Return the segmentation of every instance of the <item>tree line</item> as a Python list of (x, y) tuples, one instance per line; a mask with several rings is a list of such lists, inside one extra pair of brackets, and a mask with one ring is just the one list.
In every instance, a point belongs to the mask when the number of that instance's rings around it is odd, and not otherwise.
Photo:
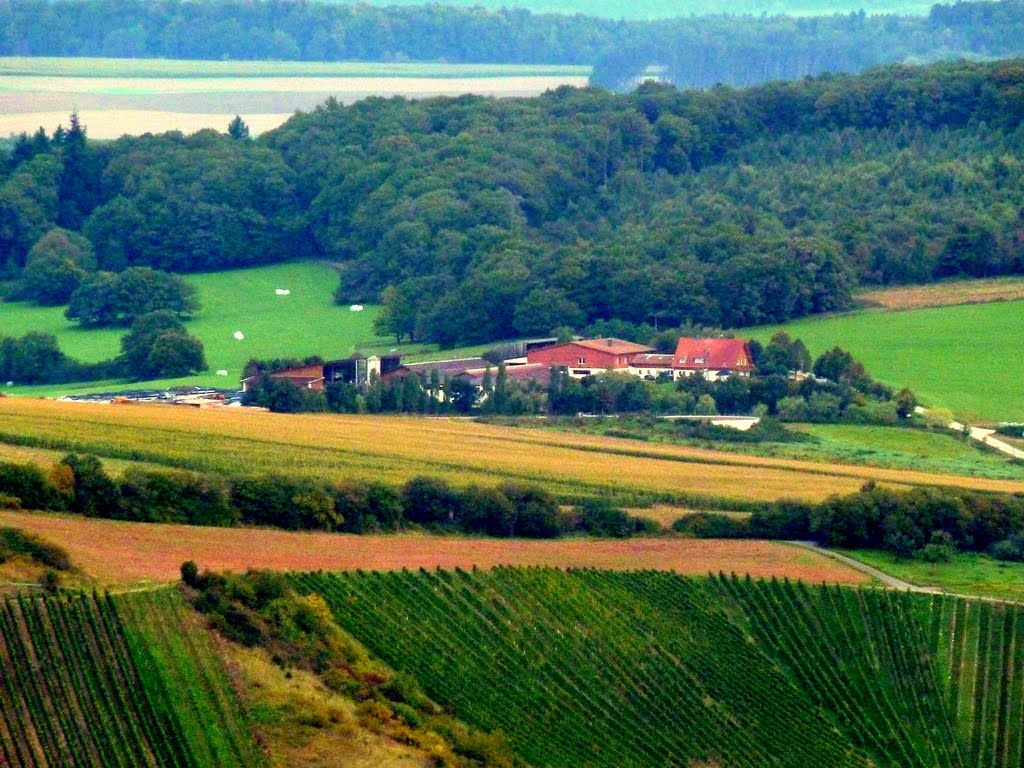
[(850, 72), (897, 61), (966, 57), (995, 57), (1024, 54), (1024, 10), (1016, 0), (936, 5), (926, 17), (852, 14), (805, 18), (745, 15), (683, 16), (652, 21), (603, 19), (584, 15), (537, 14), (521, 9), (490, 10), (436, 5), (395, 7), (289, 2), (285, 0), (153, 3), (140, 0), (66, 0), (46, 4), (33, 0), (6, 0), (0, 4), (0, 54), (28, 56), (89, 56), (223, 60), (385, 61), (595, 65), (594, 83), (611, 87), (627, 87), (650, 65), (661, 67), (661, 75), (682, 86), (744, 85), (827, 72)]
[(332, 483), (316, 479), (276, 475), (222, 477), (182, 471), (163, 471), (129, 468), (119, 477), (110, 477), (96, 456), (69, 454), (47, 471), (32, 463), (0, 462), (0, 507), (65, 512), (86, 516), (130, 521), (215, 526), (259, 525), (294, 530), (314, 530), (354, 533), (392, 532), (414, 527), (440, 532), (523, 538), (554, 538), (572, 533), (611, 537), (623, 537), (660, 530), (655, 523), (629, 515), (605, 499), (584, 499), (568, 512), (555, 496), (536, 485), (509, 481), (493, 487), (455, 487), (439, 477), (414, 477), (399, 487), (363, 479)]
[[(57, 228), (83, 236), (92, 247), (91, 259), (63, 258), (70, 270), (116, 272), (140, 266), (177, 272), (234, 268), (313, 255), (340, 264), (339, 303), (384, 303), (378, 329), (396, 336), (453, 345), (615, 326), (620, 337), (689, 325), (729, 329), (849, 308), (857, 286), (1024, 272), (1024, 96), (1024, 61), (1013, 61), (889, 67), (858, 76), (828, 76), (738, 90), (685, 91), (649, 82), (628, 95), (564, 87), (532, 99), (447, 98), (420, 100), (371, 98), (347, 107), (331, 100), (255, 140), (243, 132), (151, 135), (105, 143), (87, 141), (83, 127), (20, 137), (0, 167), (0, 277), (23, 278), (32, 249)], [(62, 247), (69, 251), (82, 244), (65, 234)]]
[(682, 518), (672, 525), (674, 530), (706, 538), (744, 538), (818, 541), (824, 546), (857, 549), (877, 549), (934, 562), (949, 561), (957, 551), (986, 552), (1000, 560), (1024, 562), (1024, 495), (1018, 494), (980, 492), (954, 488), (920, 487), (907, 490), (895, 490), (869, 482), (858, 492), (844, 496), (835, 496), (817, 504), (786, 500), (770, 503), (744, 521), (715, 514), (702, 514)]

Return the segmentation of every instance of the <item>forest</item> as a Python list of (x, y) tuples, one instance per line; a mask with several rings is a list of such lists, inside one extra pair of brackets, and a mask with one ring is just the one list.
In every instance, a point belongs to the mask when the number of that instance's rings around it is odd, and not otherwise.
[(988, 276), (1024, 272), (1024, 60), (945, 63), (926, 67), (892, 66), (857, 76), (828, 76), (742, 89), (683, 90), (648, 82), (629, 94), (564, 87), (532, 99), (445, 98), (421, 100), (371, 98), (346, 107), (332, 100), (256, 139), (207, 131), (186, 137), (176, 133), (93, 142), (74, 116), (68, 128), (19, 138), (0, 166), (0, 276), (19, 288), (33, 247), (56, 227), (81, 234), (91, 252), (66, 266), (77, 274), (86, 262), (107, 273), (138, 266), (176, 272), (217, 270), (309, 257), (325, 258), (340, 265), (339, 303), (384, 301), (380, 331), (452, 345), (539, 334), (569, 328), (631, 338), (684, 325), (726, 328), (768, 323), (847, 308), (857, 285), (926, 282), (950, 276)]
[(534, 13), (521, 9), (491, 10), (433, 5), (391, 7), (293, 2), (282, 0), (200, 2), (131, 0), (3, 0), (0, 4), (0, 56), (97, 56), (127, 58), (341, 61), (435, 61), (457, 63), (574, 64), (594, 66), (593, 84), (628, 89), (649, 66), (660, 68), (660, 75), (680, 86), (745, 85), (830, 72), (854, 72), (892, 62), (922, 62), (961, 57), (990, 58), (1024, 54), (1024, 4), (1019, 0), (935, 5), (927, 16), (866, 15), (864, 11), (820, 17), (707, 15), (645, 21)]

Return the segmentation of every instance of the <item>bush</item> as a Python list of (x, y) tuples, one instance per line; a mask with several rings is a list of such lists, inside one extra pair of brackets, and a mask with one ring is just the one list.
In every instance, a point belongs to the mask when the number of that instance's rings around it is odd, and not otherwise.
[(516, 514), (516, 510), (511, 501), (498, 490), (491, 488), (479, 488), (474, 486), (463, 492), (460, 507), (460, 517), (458, 521), (460, 528), (467, 533), (478, 533), (500, 537), (508, 537), (513, 535)]
[(50, 568), (43, 572), (40, 582), (40, 585), (44, 591), (51, 595), (55, 594), (59, 591), (61, 584), (61, 575), (55, 570)]
[(956, 543), (951, 535), (945, 531), (939, 530), (932, 533), (930, 541), (915, 554), (921, 560), (931, 563), (941, 563), (950, 562), (957, 553)]
[(48, 542), (34, 535), (25, 532), (20, 529), (11, 527), (0, 528), (0, 549), (9, 553), (23, 555), (53, 569), (61, 571), (68, 571), (72, 569), (72, 565), (70, 557), (66, 550), (59, 546)]
[(48, 510), (59, 510), (64, 506), (57, 491), (40, 468), (34, 464), (26, 463), (0, 462), (0, 492), (5, 498), (17, 500), (17, 505), (25, 509)]
[(237, 522), (235, 511), (229, 506), (226, 488), (223, 484), (209, 477), (182, 472), (153, 472), (131, 468), (126, 470), (118, 485), (121, 498), (121, 515), (124, 519), (152, 522), (167, 522), (206, 525), (229, 526)]
[(989, 550), (990, 555), (998, 560), (1008, 562), (1024, 562), (1024, 534), (1015, 534), (992, 545)]
[(403, 487), (401, 493), (404, 517), (411, 522), (429, 526), (451, 527), (461, 515), (462, 497), (445, 481), (439, 478), (417, 477), (408, 481)]
[(556, 499), (548, 492), (535, 486), (517, 483), (504, 483), (498, 489), (511, 503), (515, 509), (515, 520), (513, 526), (513, 535), (528, 538), (555, 538), (571, 528), (571, 519), (560, 508)]
[(68, 454), (60, 461), (71, 470), (73, 477), (73, 493), (70, 505), (71, 511), (87, 516), (116, 517), (120, 516), (120, 493), (118, 487), (106, 474), (100, 462), (95, 456), (87, 455)]
[(811, 538), (810, 521), (814, 506), (805, 502), (788, 500), (781, 500), (768, 505), (767, 509), (755, 511), (749, 520), (748, 525), (751, 536), (755, 538), (777, 540), (802, 540)]
[(184, 561), (180, 568), (182, 582), (191, 588), (197, 588), (200, 583), (198, 565), (193, 561)]
[(621, 509), (615, 506), (610, 500), (603, 498), (588, 498), (575, 507), (576, 529), (594, 536), (621, 538), (629, 537), (637, 531), (636, 520)]

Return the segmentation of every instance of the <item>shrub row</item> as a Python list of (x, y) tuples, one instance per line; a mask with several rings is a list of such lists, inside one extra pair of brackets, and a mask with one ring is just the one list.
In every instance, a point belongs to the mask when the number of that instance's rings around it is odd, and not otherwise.
[(67, 572), (72, 567), (69, 554), (63, 548), (17, 528), (9, 527), (0, 527), (0, 563), (4, 562), (14, 556), (22, 555), (50, 568)]
[(747, 520), (709, 513), (689, 516), (676, 521), (673, 530), (704, 538), (813, 539), (824, 545), (835, 547), (883, 549), (903, 555), (916, 555), (929, 560), (943, 560), (956, 550), (987, 552), (1001, 559), (1024, 560), (1024, 496), (1015, 494), (997, 494), (945, 488), (916, 488), (906, 491), (888, 489), (869, 482), (858, 493), (833, 497), (817, 505), (791, 501), (774, 502), (755, 512)]
[(540, 487), (510, 481), (493, 488), (479, 487), (456, 488), (441, 479), (425, 477), (413, 478), (398, 489), (372, 481), (354, 480), (336, 483), (277, 475), (245, 476), (224, 478), (181, 471), (154, 471), (131, 468), (116, 480), (107, 475), (97, 457), (68, 454), (47, 473), (34, 464), (0, 463), (0, 495), (25, 508), (74, 512), (81, 515), (135, 521), (218, 526), (249, 524), (296, 530), (319, 530), (357, 533), (398, 530), (413, 524), (434, 530), (507, 537), (551, 538), (572, 532), (621, 537), (651, 530), (654, 524), (630, 516), (603, 499), (585, 500), (570, 513), (562, 509), (555, 497)]

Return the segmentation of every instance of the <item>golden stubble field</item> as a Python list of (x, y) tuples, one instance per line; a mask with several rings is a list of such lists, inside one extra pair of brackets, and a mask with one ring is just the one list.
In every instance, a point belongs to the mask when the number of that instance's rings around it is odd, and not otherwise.
[(105, 588), (121, 588), (179, 579), (181, 562), (192, 559), (204, 569), (240, 571), (253, 568), (289, 571), (388, 570), (426, 568), (489, 568), (500, 565), (521, 566), (583, 567), (620, 570), (643, 569), (669, 570), (690, 575), (730, 572), (764, 578), (774, 577), (858, 585), (870, 581), (865, 575), (827, 557), (786, 544), (761, 541), (725, 541), (672, 538), (535, 540), (446, 537), (416, 534), (356, 535), (243, 528), (214, 528), (114, 521), (28, 512), (0, 511), (0, 526), (16, 526), (65, 547), (88, 583)]
[(397, 484), (417, 475), (440, 476), (458, 484), (493, 485), (506, 480), (534, 481), (563, 496), (609, 493), (625, 498), (643, 496), (671, 502), (706, 501), (728, 509), (728, 502), (756, 502), (788, 497), (817, 501), (834, 494), (856, 491), (867, 479), (895, 485), (949, 485), (997, 491), (1024, 492), (1024, 483), (918, 472), (756, 457), (686, 447), (475, 423), (470, 420), (409, 417), (274, 414), (246, 409), (198, 409), (158, 405), (105, 405), (6, 398), (0, 399), (0, 459), (13, 445), (12, 457), (29, 449), (47, 449), (47, 455), (68, 451), (93, 453), (104, 459), (227, 474), (284, 473), (334, 480), (361, 478)]

